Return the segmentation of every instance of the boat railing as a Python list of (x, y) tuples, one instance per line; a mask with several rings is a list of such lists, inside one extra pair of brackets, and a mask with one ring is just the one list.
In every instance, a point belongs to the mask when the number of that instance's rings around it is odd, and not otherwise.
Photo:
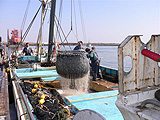
[[(122, 94), (130, 94), (136, 92), (141, 91), (141, 89), (153, 89), (153, 87), (158, 87), (160, 83), (160, 78), (159, 80), (160, 74), (160, 69), (155, 61), (149, 58), (148, 58), (141, 54), (142, 49), (146, 48), (156, 53), (160, 53), (160, 41), (160, 35), (152, 35), (151, 40), (146, 44), (143, 43), (140, 38), (140, 35), (137, 35), (133, 36), (129, 36), (119, 45), (118, 50), (118, 58), (119, 76), (119, 93)], [(131, 62), (132, 66), (130, 70), (128, 72), (124, 71), (124, 60), (126, 56), (129, 56), (131, 58)]]
[(16, 102), (15, 101), (15, 105), (17, 109), (18, 119), (22, 119), (24, 120), (26, 119), (31, 120), (35, 120), (34, 116), (33, 115), (29, 105), (27, 104), (27, 100), (18, 82), (18, 80), (16, 81), (12, 81), (14, 95), (16, 96), (14, 98)]

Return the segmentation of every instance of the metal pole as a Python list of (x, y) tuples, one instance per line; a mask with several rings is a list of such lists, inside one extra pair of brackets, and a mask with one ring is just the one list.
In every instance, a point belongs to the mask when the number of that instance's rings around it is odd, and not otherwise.
[(55, 14), (56, 0), (52, 0), (51, 2), (51, 6), (50, 19), (50, 25), (49, 34), (49, 38), (48, 51), (48, 61), (50, 64), (50, 59), (52, 51), (53, 40), (54, 32), (54, 24)]
[(42, 7), (42, 11), (41, 22), (41, 29), (40, 38), (39, 45), (39, 49), (38, 53), (39, 51), (38, 57), (41, 62), (41, 58), (42, 48), (42, 36), (43, 26), (44, 20), (43, 22), (44, 13), (45, 5), (47, 4), (43, 3)]

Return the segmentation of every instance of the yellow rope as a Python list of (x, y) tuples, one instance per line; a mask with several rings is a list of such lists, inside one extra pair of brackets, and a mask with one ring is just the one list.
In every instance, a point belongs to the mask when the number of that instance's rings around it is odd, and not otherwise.
[(68, 101), (71, 102), (76, 102), (86, 100), (90, 100), (100, 98), (105, 98), (106, 97), (107, 98), (116, 96), (118, 95), (112, 95), (108, 96), (103, 96), (91, 98), (87, 98), (78, 100)]

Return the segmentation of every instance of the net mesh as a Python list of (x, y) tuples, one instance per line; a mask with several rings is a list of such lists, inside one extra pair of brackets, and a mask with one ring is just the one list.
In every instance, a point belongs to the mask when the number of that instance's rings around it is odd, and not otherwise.
[[(20, 84), (24, 93), (27, 94), (29, 100), (33, 108), (33, 113), (37, 116), (38, 120), (66, 120), (68, 118), (69, 114), (64, 107), (65, 105), (62, 96), (58, 93), (56, 89), (37, 88), (36, 87), (37, 91), (34, 95), (32, 92), (31, 92), (35, 85), (28, 82), (27, 82), (20, 83)], [(45, 102), (43, 104), (39, 104), (39, 102), (41, 94), (45, 95)]]
[(61, 76), (65, 78), (72, 79), (82, 78), (84, 76), (88, 73), (89, 69), (89, 62), (85, 54), (84, 55), (84, 51), (78, 51), (74, 50), (76, 51), (59, 51), (57, 56), (56, 67), (57, 73)]

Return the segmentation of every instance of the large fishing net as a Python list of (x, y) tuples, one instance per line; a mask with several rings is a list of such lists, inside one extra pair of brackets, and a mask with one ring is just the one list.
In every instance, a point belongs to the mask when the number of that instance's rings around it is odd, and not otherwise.
[(84, 55), (84, 51), (72, 50), (74, 51), (58, 51), (57, 59), (56, 63), (56, 67), (57, 73), (61, 76), (65, 78), (74, 79), (81, 78), (87, 74), (89, 70), (89, 62), (85, 54)]
[[(70, 113), (69, 112), (64, 106), (65, 106), (64, 102), (61, 96), (57, 91), (56, 89), (52, 88), (49, 89), (43, 88), (38, 85), (38, 86), (39, 87), (35, 88), (34, 84), (32, 84), (28, 82), (24, 82), (20, 84), (24, 93), (27, 94), (29, 100), (33, 108), (33, 113), (37, 116), (38, 120), (66, 120)], [(45, 96), (44, 100), (46, 101), (44, 103), (40, 103), (40, 101), (42, 96)], [(33, 89), (36, 89), (36, 92), (33, 93)]]

